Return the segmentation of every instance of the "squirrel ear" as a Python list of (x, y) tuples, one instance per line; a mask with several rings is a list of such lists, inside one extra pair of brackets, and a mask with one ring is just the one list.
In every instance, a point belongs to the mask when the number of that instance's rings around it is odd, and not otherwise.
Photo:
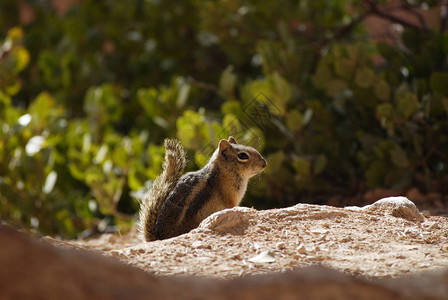
[(218, 148), (219, 148), (219, 153), (223, 154), (224, 156), (223, 152), (232, 146), (230, 144), (227, 140), (223, 139), (221, 140), (220, 140)]
[(236, 140), (231, 136), (229, 136), (228, 141), (229, 142), (233, 144), (238, 144)]

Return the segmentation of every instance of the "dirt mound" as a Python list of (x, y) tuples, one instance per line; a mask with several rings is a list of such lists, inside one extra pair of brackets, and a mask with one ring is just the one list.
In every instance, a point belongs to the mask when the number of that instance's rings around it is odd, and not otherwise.
[[(0, 227), (0, 299), (30, 298), (37, 299), (101, 299), (142, 298), (167, 299), (171, 298), (224, 299), (238, 298), (253, 299), (321, 298), (344, 299), (421, 299), (426, 298), (443, 299), (448, 293), (448, 220), (443, 217), (423, 216), (407, 198), (390, 198), (363, 208), (340, 208), (301, 204), (288, 208), (263, 211), (240, 207), (222, 211), (210, 216), (196, 229), (187, 234), (167, 240), (136, 244), (136, 232), (122, 238), (114, 235), (105, 235), (95, 240), (62, 242), (45, 239), (72, 249), (63, 249), (40, 242), (5, 227)], [(101, 254), (72, 248), (96, 249)], [(118, 257), (121, 261), (104, 255)], [(423, 271), (432, 271), (419, 275)]]
[(319, 264), (352, 274), (372, 278), (394, 277), (448, 266), (448, 220), (443, 217), (423, 217), (412, 202), (403, 197), (393, 197), (384, 199), (363, 208), (350, 207), (346, 208), (301, 204), (288, 208), (262, 211), (241, 207), (221, 211), (204, 220), (199, 227), (187, 234), (171, 239), (140, 244), (109, 252), (124, 261), (152, 273), (160, 275), (184, 274), (225, 278), (242, 276), (248, 274), (261, 274), (269, 272), (280, 272), (310, 265)]

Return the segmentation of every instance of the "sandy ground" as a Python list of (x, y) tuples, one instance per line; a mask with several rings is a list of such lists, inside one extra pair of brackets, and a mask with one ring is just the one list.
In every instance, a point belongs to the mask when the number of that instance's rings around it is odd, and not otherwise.
[(288, 208), (260, 211), (243, 207), (237, 207), (219, 212), (204, 220), (198, 228), (186, 234), (171, 239), (146, 243), (140, 240), (135, 230), (125, 236), (110, 234), (86, 241), (59, 242), (51, 239), (46, 239), (53, 244), (96, 250), (108, 256), (118, 257), (122, 261), (152, 274), (161, 275), (192, 275), (215, 278), (233, 278), (245, 275), (262, 274), (292, 270), (316, 264), (328, 267), (353, 275), (370, 279), (390, 278), (448, 267), (448, 219), (444, 217), (429, 216), (421, 214), (412, 202), (403, 197), (395, 197), (379, 201), (372, 205), (361, 208), (339, 208), (328, 206), (301, 204)]

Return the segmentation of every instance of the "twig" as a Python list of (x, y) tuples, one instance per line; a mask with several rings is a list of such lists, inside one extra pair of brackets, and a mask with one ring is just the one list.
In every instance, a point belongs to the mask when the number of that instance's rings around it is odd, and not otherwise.
[(367, 12), (370, 14), (376, 15), (377, 16), (391, 21), (402, 25), (406, 27), (411, 28), (415, 30), (420, 31), (422, 30), (422, 28), (416, 25), (396, 16), (389, 13), (379, 8), (377, 3), (376, 1), (368, 0), (364, 0), (364, 4), (365, 2), (369, 8)]
[(122, 249), (126, 248), (126, 244), (125, 243), (122, 234), (121, 236), (121, 232), (119, 229), (118, 232), (122, 246)]
[(447, 28), (448, 10), (448, 0), (443, 0), (442, 4), (441, 5), (441, 13), (440, 32), (443, 33), (445, 32)]
[(194, 86), (195, 86), (202, 89), (211, 91), (214, 93), (219, 95), (220, 93), (219, 88), (216, 86), (215, 85), (200, 81), (190, 76), (187, 79), (188, 82)]
[(335, 28), (334, 35), (333, 33), (333, 38), (338, 39), (342, 38), (343, 37), (348, 33), (352, 31), (352, 29), (362, 22), (363, 22), (365, 18), (369, 15), (369, 12), (368, 12), (361, 14), (361, 15), (354, 19), (349, 23), (343, 26), (342, 26)]
[(415, 8), (415, 7), (406, 2), (401, 5), (401, 8), (412, 14), (416, 16), (420, 23), (422, 27), (425, 31), (429, 30), (429, 27), (427, 22), (423, 15), (418, 11)]
[(345, 35), (350, 33), (353, 29), (355, 27), (359, 24), (363, 22), (365, 18), (369, 15), (369, 12), (365, 12), (356, 18), (349, 23), (345, 25), (333, 28), (333, 35), (319, 40), (313, 40), (313, 36), (302, 33), (299, 33), (303, 35), (309, 40), (306, 47), (310, 47), (315, 49), (314, 56), (309, 60), (313, 60), (312, 61), (310, 70), (314, 73), (320, 59), (321, 55), (321, 49), (330, 43), (335, 40), (342, 39)]

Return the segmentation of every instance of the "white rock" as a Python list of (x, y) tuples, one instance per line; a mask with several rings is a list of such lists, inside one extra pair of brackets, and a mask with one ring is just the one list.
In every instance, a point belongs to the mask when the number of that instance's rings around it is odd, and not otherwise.
[(249, 259), (250, 262), (255, 263), (267, 263), (274, 262), (275, 260), (274, 254), (271, 251), (267, 250), (265, 251), (264, 251), (258, 255)]
[(425, 222), (424, 224), (423, 222), (423, 227), (428, 230), (430, 230), (439, 229), (440, 227), (438, 223), (439, 222)]
[(276, 248), (282, 250), (280, 249), (285, 249), (285, 247), (286, 247), (284, 242), (279, 242), (276, 244)]
[(300, 244), (298, 248), (297, 247), (297, 252), (300, 254), (306, 254), (307, 250), (304, 244)]
[(402, 218), (411, 221), (422, 221), (425, 219), (414, 203), (407, 198), (402, 196), (396, 197), (389, 197), (381, 199), (370, 205), (365, 206), (361, 208), (361, 210), (372, 213), (377, 213), (390, 215)]
[(211, 215), (201, 222), (198, 228), (207, 228), (214, 231), (221, 233), (243, 234), (246, 228), (248, 227), (251, 216), (256, 210), (244, 207), (234, 207), (234, 208), (222, 210), (215, 213)]

